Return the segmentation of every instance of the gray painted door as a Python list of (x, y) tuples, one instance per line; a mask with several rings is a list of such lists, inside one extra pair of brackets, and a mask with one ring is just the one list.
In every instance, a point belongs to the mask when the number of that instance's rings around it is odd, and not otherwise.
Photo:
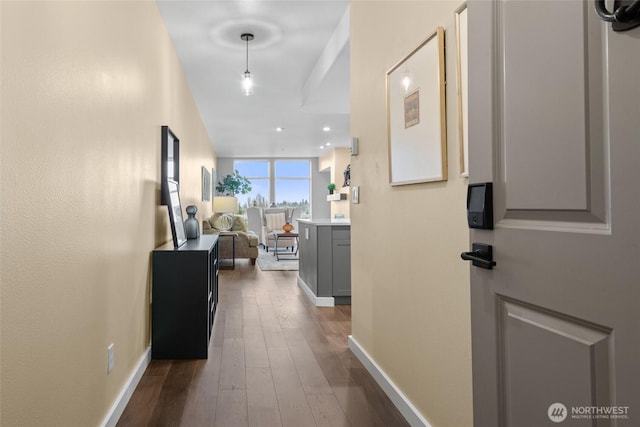
[(470, 230), (470, 241), (492, 244), (496, 266), (492, 271), (471, 267), (474, 411), (474, 425), (481, 427), (508, 426), (640, 426), (640, 187), (640, 28), (617, 34), (595, 16), (592, 1), (470, 1), (468, 7), (469, 33), (469, 125), (470, 183), (490, 181), (494, 183), (495, 230)]

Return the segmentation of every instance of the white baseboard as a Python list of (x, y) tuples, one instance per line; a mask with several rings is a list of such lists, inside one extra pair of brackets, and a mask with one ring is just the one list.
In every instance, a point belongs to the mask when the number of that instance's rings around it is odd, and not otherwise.
[(300, 276), (297, 276), (297, 283), (302, 289), (314, 305), (320, 307), (331, 307), (335, 306), (335, 301), (333, 297), (320, 297), (316, 296), (313, 292)]
[(136, 368), (125, 383), (121, 391), (115, 401), (113, 405), (100, 425), (102, 427), (115, 427), (119, 419), (127, 405), (140, 380), (151, 360), (151, 348), (149, 346), (139, 361)]
[(414, 427), (432, 427), (429, 423), (420, 413), (411, 402), (376, 363), (351, 335), (349, 335), (348, 342), (349, 348), (365, 367), (379, 385), (411, 426)]

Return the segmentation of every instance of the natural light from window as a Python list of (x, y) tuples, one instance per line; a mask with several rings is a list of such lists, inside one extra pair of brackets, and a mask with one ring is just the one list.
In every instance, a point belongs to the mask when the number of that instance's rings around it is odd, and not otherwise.
[(234, 160), (234, 169), (250, 180), (252, 189), (251, 193), (238, 195), (239, 206), (242, 212), (249, 206), (266, 207), (273, 205), (277, 207), (300, 207), (300, 217), (306, 218), (310, 217), (310, 171), (311, 165), (309, 160), (285, 160)]

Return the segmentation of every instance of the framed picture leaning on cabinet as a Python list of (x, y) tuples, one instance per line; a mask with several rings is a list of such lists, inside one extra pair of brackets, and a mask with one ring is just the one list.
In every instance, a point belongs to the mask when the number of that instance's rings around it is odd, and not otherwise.
[(167, 184), (168, 198), (167, 196), (170, 222), (174, 247), (178, 248), (184, 244), (187, 240), (184, 225), (184, 221), (182, 213), (177, 182), (168, 179)]

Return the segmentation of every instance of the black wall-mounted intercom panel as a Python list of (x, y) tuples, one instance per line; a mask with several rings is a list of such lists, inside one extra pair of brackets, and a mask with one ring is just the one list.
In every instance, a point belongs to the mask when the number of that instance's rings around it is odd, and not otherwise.
[(492, 185), (491, 181), (486, 183), (469, 184), (467, 196), (467, 216), (469, 228), (484, 229), (493, 229), (493, 198)]

